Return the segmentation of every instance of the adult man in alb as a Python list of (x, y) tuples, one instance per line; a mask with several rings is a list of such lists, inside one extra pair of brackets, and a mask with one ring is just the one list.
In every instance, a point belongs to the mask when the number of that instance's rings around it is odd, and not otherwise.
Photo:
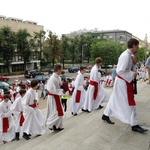
[(136, 113), (134, 97), (133, 84), (133, 79), (137, 76), (137, 72), (133, 70), (135, 63), (135, 57), (138, 51), (139, 45), (139, 41), (133, 38), (132, 38), (128, 41), (127, 45), (128, 49), (121, 54), (119, 58), (116, 71), (117, 71), (117, 76), (115, 80), (113, 91), (113, 92), (110, 98), (103, 115), (102, 118), (102, 120), (106, 121), (107, 123), (114, 124), (109, 118), (109, 116), (113, 116), (125, 123), (130, 124), (132, 128), (132, 132), (133, 131), (141, 133), (145, 132), (148, 130), (141, 128), (138, 124), (138, 122), (136, 117)]
[(81, 66), (80, 69), (80, 71), (77, 76), (74, 83), (75, 88), (71, 99), (71, 111), (72, 115), (76, 116), (78, 111), (83, 108), (85, 98), (86, 92), (84, 88), (85, 84), (84, 86), (84, 76), (85, 70), (86, 68)]
[(47, 106), (46, 124), (46, 126), (51, 130), (56, 130), (60, 131), (63, 130), (63, 118), (64, 114), (63, 109), (61, 102), (60, 96), (64, 94), (63, 91), (64, 90), (60, 88), (61, 84), (61, 80), (59, 76), (61, 74), (62, 70), (61, 64), (60, 66), (59, 64), (54, 66), (54, 72), (50, 78), (48, 79), (47, 86), (48, 93)]
[(85, 100), (83, 109), (81, 110), (84, 111), (90, 112), (93, 111), (95, 109), (102, 108), (101, 103), (103, 102), (107, 102), (109, 100), (109, 96), (107, 91), (101, 86), (100, 81), (101, 74), (98, 71), (98, 69), (102, 62), (102, 59), (99, 57), (95, 59), (95, 65), (92, 67), (90, 75), (90, 81), (89, 86), (87, 91)]

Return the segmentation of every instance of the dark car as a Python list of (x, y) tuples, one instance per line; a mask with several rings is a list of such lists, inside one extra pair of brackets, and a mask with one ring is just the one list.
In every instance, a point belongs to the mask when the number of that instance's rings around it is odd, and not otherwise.
[(101, 73), (101, 75), (106, 75), (106, 72), (101, 70), (99, 70), (97, 71)]
[(79, 71), (79, 67), (71, 67), (69, 68), (68, 69), (69, 74), (70, 73), (74, 73)]
[(5, 81), (6, 83), (9, 79), (9, 78), (5, 76), (1, 76), (0, 74), (0, 81)]
[(71, 83), (72, 81), (72, 77), (69, 76), (65, 74), (61, 75), (63, 74), (60, 75), (61, 79), (65, 79), (67, 81)]
[(26, 70), (24, 74), (25, 77), (28, 78), (33, 78), (38, 75), (43, 75), (45, 74), (37, 70)]
[(39, 81), (39, 82), (42, 81), (44, 83), (48, 80), (50, 76), (48, 75), (39, 75), (34, 78), (35, 79)]
[(1, 81), (0, 82), (0, 89), (3, 89), (4, 91), (5, 94), (10, 86), (11, 88), (11, 85), (5, 82)]

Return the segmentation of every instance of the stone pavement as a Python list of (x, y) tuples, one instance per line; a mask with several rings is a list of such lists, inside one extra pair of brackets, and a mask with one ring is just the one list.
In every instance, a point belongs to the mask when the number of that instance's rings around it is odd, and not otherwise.
[[(144, 82), (142, 83), (138, 83), (138, 93), (135, 97), (137, 104), (137, 113), (139, 124), (146, 128), (148, 128), (149, 130), (147, 133), (143, 134), (131, 131), (130, 125), (121, 122), (111, 116), (111, 120), (115, 122), (115, 125), (108, 124), (101, 120), (101, 117), (103, 113), (104, 109), (92, 111), (91, 113), (79, 112), (77, 116), (72, 116), (69, 109), (65, 115), (64, 122), (64, 130), (60, 132), (51, 131), (47, 129), (45, 134), (41, 136), (32, 136), (30, 140), (26, 141), (21, 137), (21, 141), (8, 142), (7, 144), (3, 144), (0, 140), (0, 150), (39, 150), (150, 150), (150, 99), (150, 95), (148, 95), (150, 92), (150, 86)], [(46, 109), (41, 110), (45, 116)], [(112, 90), (112, 88), (108, 89), (110, 95)], [(104, 106), (107, 104), (103, 104)], [(68, 106), (69, 108), (69, 103)]]

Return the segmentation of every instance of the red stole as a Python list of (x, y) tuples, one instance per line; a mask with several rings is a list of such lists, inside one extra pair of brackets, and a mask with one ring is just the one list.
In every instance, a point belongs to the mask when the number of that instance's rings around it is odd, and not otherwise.
[(20, 116), (21, 114), (20, 119), (20, 125), (21, 127), (24, 121), (24, 119), (23, 112), (20, 112)]
[(80, 102), (81, 92), (82, 91), (78, 90), (76, 92), (76, 103), (79, 103)]
[(49, 92), (48, 91), (48, 95), (54, 96), (55, 101), (56, 103), (56, 107), (58, 112), (58, 116), (63, 116), (63, 112), (62, 105), (61, 104), (59, 95), (52, 94)]
[(7, 133), (8, 131), (9, 126), (9, 122), (8, 118), (3, 118), (3, 125), (2, 123), (3, 127), (3, 133)]
[[(133, 82), (132, 80), (129, 84), (126, 80), (127, 90), (128, 102), (129, 106), (135, 106), (136, 104), (134, 98), (134, 93), (133, 86)], [(118, 75), (117, 77), (123, 80), (125, 80), (120, 76)]]
[(94, 81), (90, 80), (90, 85), (93, 85), (95, 87), (93, 96), (94, 98), (95, 101), (98, 93), (98, 83)]
[(30, 107), (35, 108), (36, 106), (35, 102), (34, 104), (29, 105)]

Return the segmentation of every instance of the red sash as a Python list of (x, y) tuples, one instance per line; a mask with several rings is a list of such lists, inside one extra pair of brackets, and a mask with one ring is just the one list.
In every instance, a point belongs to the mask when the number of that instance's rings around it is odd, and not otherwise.
[(8, 132), (9, 124), (8, 118), (3, 118), (3, 133), (7, 133)]
[(24, 121), (24, 119), (23, 112), (20, 112), (21, 116), (20, 117), (20, 125), (21, 127)]
[(58, 116), (63, 116), (63, 112), (62, 105), (61, 104), (59, 95), (52, 94), (49, 92), (48, 91), (48, 95), (54, 96), (54, 98), (55, 100), (58, 113)]
[[(129, 84), (126, 80), (127, 89), (128, 101), (129, 106), (135, 106), (136, 104), (134, 98), (134, 93), (133, 86), (133, 82), (132, 80)], [(124, 80), (122, 77), (118, 75), (117, 77), (123, 80)]]
[(37, 107), (35, 103), (30, 105), (29, 106), (33, 108)]
[(90, 85), (93, 85), (95, 87), (93, 96), (94, 98), (95, 101), (98, 93), (98, 83), (94, 81), (90, 80)]
[(81, 92), (82, 91), (78, 90), (76, 92), (76, 103), (79, 103), (80, 102)]

